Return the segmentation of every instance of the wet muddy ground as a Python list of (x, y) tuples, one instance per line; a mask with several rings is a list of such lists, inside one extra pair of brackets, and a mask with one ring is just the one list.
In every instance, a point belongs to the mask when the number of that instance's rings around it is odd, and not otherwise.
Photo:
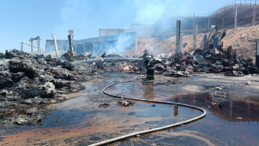
[[(155, 82), (146, 82), (141, 79), (131, 82), (123, 84), (118, 84), (107, 90), (117, 95), (123, 95), (127, 97), (142, 98), (165, 101), (171, 101), (195, 105), (204, 108), (207, 112), (207, 116), (204, 118), (195, 122), (175, 128), (149, 134), (135, 138), (128, 139), (112, 145), (257, 145), (259, 141), (259, 127), (258, 123), (259, 117), (259, 76), (231, 77), (227, 77), (217, 74), (197, 74), (187, 78), (169, 78), (157, 76)], [(61, 103), (47, 106), (45, 116), (40, 125), (32, 126), (21, 126), (4, 128), (0, 128), (0, 145), (87, 145), (126, 134), (174, 123), (192, 118), (201, 114), (200, 112), (189, 108), (179, 106), (137, 102), (134, 102), (133, 106), (124, 107), (118, 104), (118, 100), (102, 94), (102, 89), (107, 85), (115, 81), (123, 81), (136, 78), (138, 75), (120, 74), (107, 74), (97, 78), (92, 82), (85, 83), (86, 89), (79, 93), (71, 95), (71, 99)], [(222, 86), (225, 97), (215, 103), (210, 94), (216, 92), (214, 87)], [(251, 81), (251, 84), (246, 85), (246, 81)]]

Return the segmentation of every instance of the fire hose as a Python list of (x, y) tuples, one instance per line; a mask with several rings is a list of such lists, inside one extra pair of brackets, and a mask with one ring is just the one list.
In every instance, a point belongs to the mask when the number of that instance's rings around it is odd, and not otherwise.
[(124, 97), (119, 95), (115, 95), (107, 92), (106, 89), (107, 89), (117, 84), (132, 82), (138, 79), (139, 77), (138, 78), (131, 80), (120, 82), (115, 82), (111, 84), (110, 84), (103, 89), (103, 93), (109, 96), (116, 98), (132, 100), (137, 101), (154, 103), (163, 104), (176, 105), (190, 108), (195, 109), (202, 112), (202, 114), (191, 119), (186, 120), (181, 122), (179, 122), (172, 124), (164, 126), (151, 129), (147, 130), (145, 130), (128, 134), (118, 137), (107, 140), (100, 142), (89, 145), (91, 146), (96, 146), (109, 144), (118, 141), (132, 137), (137, 136), (143, 135), (149, 133), (163, 130), (183, 125), (183, 124), (187, 124), (198, 120), (206, 116), (206, 110), (205, 110), (202, 108), (195, 106), (182, 103), (171, 102), (167, 101), (162, 101), (150, 100), (134, 98)]

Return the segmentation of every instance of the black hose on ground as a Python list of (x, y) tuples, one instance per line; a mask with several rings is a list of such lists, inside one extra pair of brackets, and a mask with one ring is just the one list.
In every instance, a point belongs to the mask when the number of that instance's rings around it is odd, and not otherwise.
[(121, 98), (131, 100), (144, 102), (148, 102), (162, 104), (166, 104), (182, 106), (195, 109), (201, 111), (202, 113), (202, 114), (191, 119), (186, 120), (181, 122), (179, 122), (172, 124), (164, 126), (151, 129), (137, 132), (132, 133), (128, 134), (122, 136), (96, 143), (89, 145), (92, 146), (96, 146), (109, 144), (115, 142), (132, 137), (137, 136), (143, 135), (149, 133), (163, 130), (183, 125), (184, 124), (190, 123), (200, 119), (206, 116), (206, 111), (202, 108), (195, 106), (182, 103), (170, 102), (166, 101), (162, 101), (150, 100), (133, 98), (123, 97), (118, 95), (114, 95), (110, 93), (109, 93), (105, 90), (117, 84), (132, 82), (139, 78), (140, 76), (137, 78), (132, 80), (121, 82), (116, 82), (111, 84), (107, 86), (103, 89), (103, 93), (109, 96), (111, 96), (115, 98)]

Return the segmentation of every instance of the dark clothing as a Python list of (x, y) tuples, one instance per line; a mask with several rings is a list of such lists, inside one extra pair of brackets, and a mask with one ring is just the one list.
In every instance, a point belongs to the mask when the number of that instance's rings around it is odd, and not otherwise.
[(147, 74), (146, 75), (146, 79), (150, 80), (154, 80), (154, 65), (156, 64), (156, 60), (154, 59), (145, 57), (144, 60), (144, 61), (146, 65)]
[(152, 58), (149, 58), (147, 54), (143, 54), (143, 58), (145, 65), (146, 68), (147, 66), (147, 65), (151, 59)]
[(150, 80), (154, 80), (154, 69), (147, 69), (147, 72), (146, 79)]

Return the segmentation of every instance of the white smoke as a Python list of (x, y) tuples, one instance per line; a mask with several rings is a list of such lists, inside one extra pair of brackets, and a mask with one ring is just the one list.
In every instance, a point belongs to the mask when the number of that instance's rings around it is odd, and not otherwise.
[(135, 4), (137, 11), (136, 21), (140, 23), (147, 24), (153, 24), (156, 20), (157, 19), (162, 16), (165, 12), (166, 11), (166, 7), (167, 1), (161, 0), (163, 1), (155, 0), (152, 1), (148, 0), (144, 0), (138, 1), (140, 0), (135, 0)]
[(130, 48), (134, 45), (132, 36), (128, 35), (121, 35), (115, 43), (115, 46), (109, 47), (106, 53), (109, 54), (118, 54), (122, 56), (123, 56), (125, 51)]
[[(166, 8), (168, 4), (172, 2), (171, 0), (133, 0), (134, 7), (136, 11), (135, 18), (133, 21), (138, 24), (154, 24), (156, 20), (162, 16), (166, 11)], [(108, 51), (105, 53), (110, 54), (115, 53), (123, 56), (125, 52), (127, 49), (136, 47), (134, 45), (133, 38), (130, 36), (125, 35), (121, 35), (117, 41), (115, 46), (109, 47)], [(155, 30), (150, 30), (153, 32)], [(152, 32), (147, 32), (147, 33), (151, 33)]]
[[(89, 38), (89, 36), (93, 37), (98, 37), (98, 29), (104, 26), (110, 26), (105, 28), (129, 28), (130, 24), (130, 23), (141, 24), (154, 24), (156, 20), (168, 12), (179, 11), (175, 8), (180, 7), (175, 5), (175, 3), (181, 3), (175, 0), (129, 0), (123, 1), (111, 0), (107, 1), (103, 0), (66, 0), (64, 6), (61, 10), (60, 13), (62, 21), (55, 29), (53, 32), (57, 34), (57, 39), (67, 39), (68, 30), (73, 29), (75, 33), (74, 39), (84, 39)], [(126, 48), (133, 47), (132, 38), (127, 36), (122, 35), (118, 39), (115, 45), (107, 47), (110, 49), (105, 53), (115, 53), (123, 55)], [(127, 6), (130, 7), (128, 12)], [(133, 12), (132, 15), (128, 13)], [(127, 20), (128, 16), (130, 21)], [(125, 24), (127, 21), (129, 24)], [(95, 36), (92, 34), (96, 34)]]
[(93, 22), (94, 12), (95, 11), (92, 5), (92, 1), (78, 0), (68, 0), (64, 1), (64, 4), (60, 11), (60, 16), (61, 20), (59, 24), (54, 28), (53, 33), (57, 34), (57, 39), (63, 39), (67, 40), (68, 30), (74, 30), (74, 39), (86, 39), (82, 37), (90, 36), (94, 36), (93, 35), (96, 30), (91, 29), (91, 26), (94, 26), (92, 22)]

